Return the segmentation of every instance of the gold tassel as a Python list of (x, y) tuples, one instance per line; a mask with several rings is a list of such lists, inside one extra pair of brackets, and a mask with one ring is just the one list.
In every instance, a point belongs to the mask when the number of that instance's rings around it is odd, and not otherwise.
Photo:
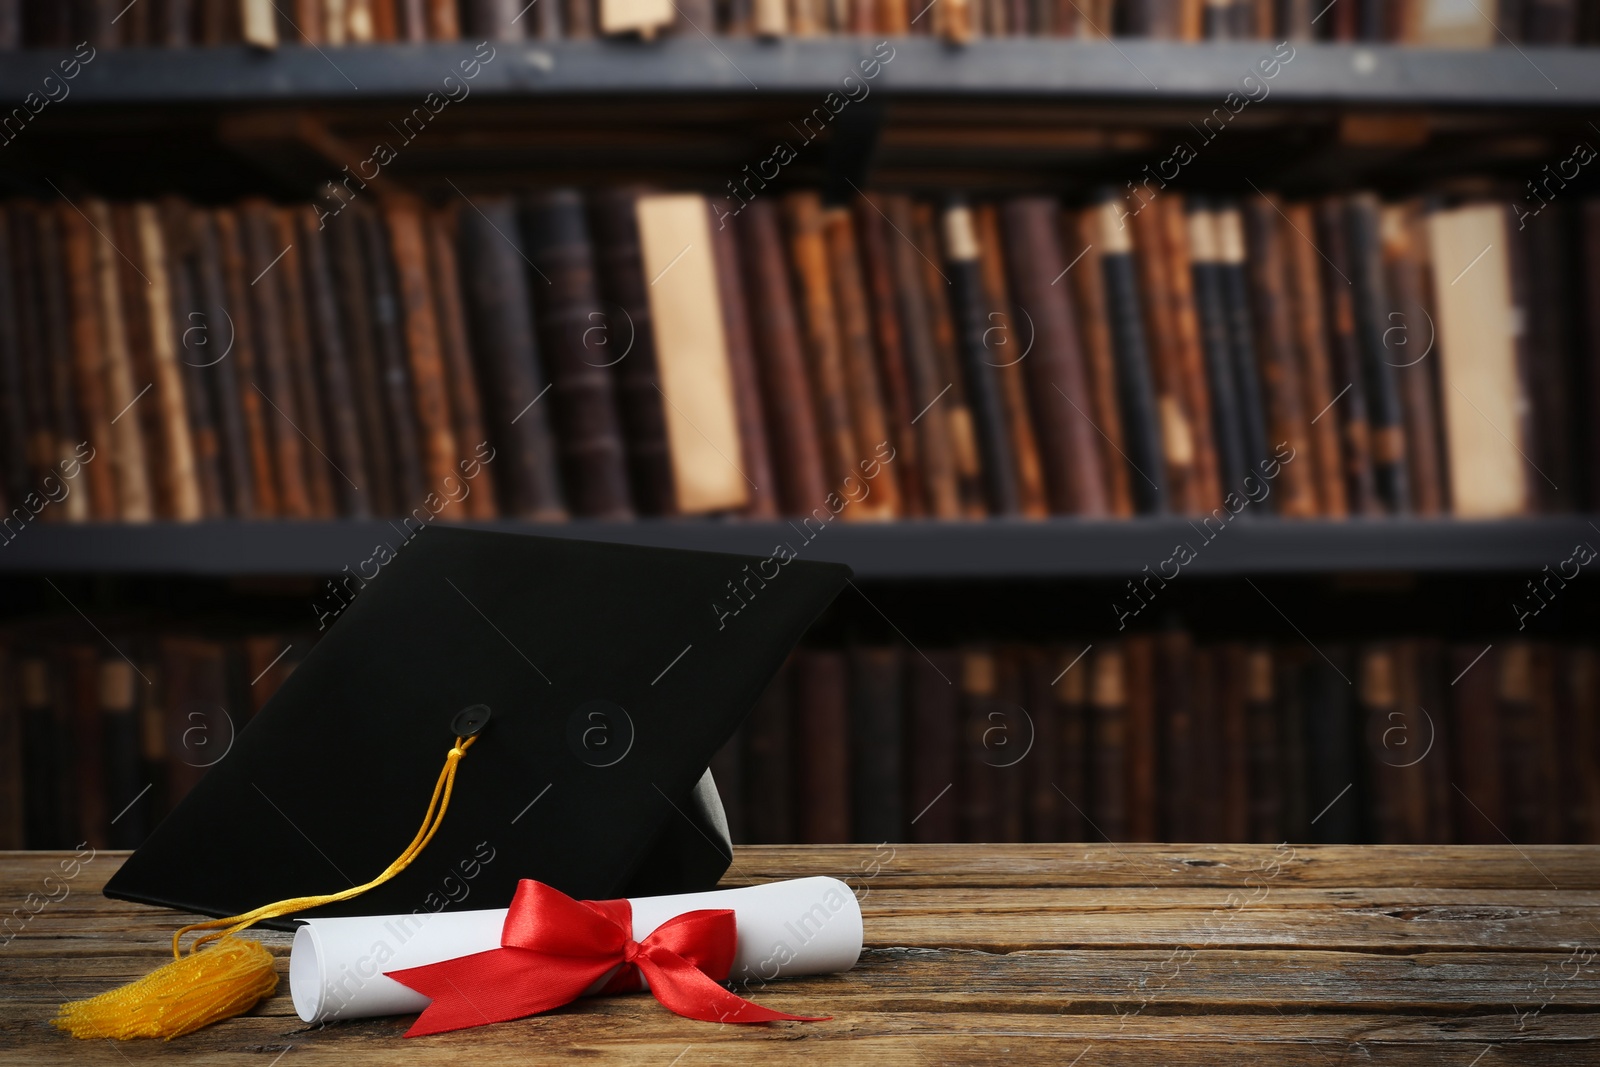
[[(364, 884), (333, 894), (300, 897), (272, 903), (243, 914), (184, 926), (172, 936), (174, 960), (139, 980), (87, 999), (63, 1004), (52, 1024), (78, 1038), (117, 1038), (159, 1037), (170, 1040), (247, 1011), (276, 990), (278, 982), (273, 955), (260, 943), (232, 936), (255, 923), (357, 896), (397, 875), (422, 851), (437, 831), (448, 806), (459, 761), (478, 738), (457, 738), (438, 780), (421, 827), (407, 849), (377, 877)], [(188, 955), (181, 954), (180, 939), (195, 930), (212, 930), (191, 944)]]

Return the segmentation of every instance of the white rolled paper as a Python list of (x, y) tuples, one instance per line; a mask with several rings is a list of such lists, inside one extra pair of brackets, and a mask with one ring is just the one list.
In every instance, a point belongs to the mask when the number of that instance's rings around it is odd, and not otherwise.
[[(454, 912), (419, 912), (406, 915), (308, 919), (296, 931), (290, 958), (291, 997), (299, 1017), (307, 1023), (421, 1012), (430, 999), (382, 973), (426, 965), (499, 947), (507, 909)], [(770, 978), (841, 972), (856, 964), (864, 940), (860, 907), (850, 887), (835, 878), (811, 877), (728, 890), (631, 899), (634, 939), (640, 941), (669, 919), (694, 910), (731, 909), (736, 913), (737, 947), (729, 978), (737, 992), (750, 995)]]

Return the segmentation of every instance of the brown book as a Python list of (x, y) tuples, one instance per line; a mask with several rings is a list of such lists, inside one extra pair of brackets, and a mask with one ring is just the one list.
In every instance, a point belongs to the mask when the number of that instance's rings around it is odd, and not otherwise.
[(885, 35), (902, 36), (909, 34), (911, 14), (909, 0), (880, 0), (877, 6), (878, 32)]
[(273, 285), (282, 313), (286, 363), (296, 409), (297, 426), (307, 445), (300, 457), (312, 517), (331, 518), (340, 514), (333, 481), (341, 476), (329, 465), (329, 443), (321, 394), (318, 386), (301, 249), (294, 208), (271, 209), (265, 220), (272, 247), (282, 248), (281, 259), (257, 285)]
[(122, 260), (110, 237), (115, 229), (109, 204), (95, 197), (84, 202), (84, 211), (91, 226), (96, 232), (91, 242), (105, 387), (105, 401), (109, 419), (109, 453), (116, 484), (118, 516), (124, 522), (149, 522), (154, 516), (154, 503), (138, 414), (130, 412), (145, 382), (135, 386), (127, 318), (124, 314), (119, 266)]
[[(1439, 444), (1438, 402), (1435, 393), (1434, 369), (1439, 361), (1426, 359), (1428, 345), (1433, 342), (1432, 315), (1427, 303), (1427, 263), (1424, 253), (1424, 237), (1416, 204), (1382, 207), (1380, 226), (1383, 261), (1390, 300), (1399, 313), (1389, 312), (1383, 325), (1384, 361), (1391, 365), (1398, 385), (1403, 413), (1409, 481), (1414, 511), (1424, 517), (1437, 516), (1445, 512), (1445, 486)], [(1543, 351), (1560, 351), (1560, 344), (1539, 347)]]
[(148, 817), (149, 806), (143, 795), (152, 782), (145, 774), (140, 742), (139, 699), (140, 681), (131, 663), (114, 653), (102, 653), (96, 666), (96, 692), (101, 734), (107, 842), (114, 848), (132, 848), (141, 844), (152, 822)]
[[(805, 192), (786, 195), (782, 205), (788, 232), (790, 259), (802, 310), (803, 331), (828, 489), (836, 501), (845, 490), (844, 480), (857, 474), (856, 463), (867, 454), (858, 443), (851, 417), (848, 389), (829, 269), (820, 198), (816, 193)], [(847, 520), (865, 517), (852, 506), (842, 513)]]
[(653, 320), (660, 379), (659, 398), (665, 409), (674, 511), (686, 515), (741, 509), (748, 501), (750, 480), (741, 465), (738, 415), (715, 267), (708, 204), (699, 194), (642, 195), (635, 204), (644, 277), (650, 278), (648, 300)]
[(212, 332), (208, 327), (210, 306), (204, 296), (213, 290), (201, 283), (200, 213), (178, 198), (168, 196), (159, 205), (160, 235), (165, 246), (171, 297), (173, 331), (176, 335), (176, 355), (183, 384), (183, 396), (194, 454), (194, 467), (203, 518), (220, 518), (230, 515), (229, 472), (225, 465), (221, 427), (213, 393), (216, 358), (210, 354), (226, 352), (226, 328), (215, 331), (217, 348), (211, 348)]
[(32, 849), (65, 848), (82, 839), (76, 837), (77, 823), (75, 812), (76, 792), (68, 788), (72, 778), (70, 767), (71, 726), (55, 665), (42, 651), (19, 650), (16, 658), (20, 740), (22, 748), (22, 781), (25, 847)]
[(1166, 260), (1168, 322), (1173, 331), (1183, 402), (1190, 417), (1191, 436), (1195, 447), (1195, 501), (1200, 512), (1210, 512), (1223, 498), (1217, 446), (1210, 430), (1214, 420), (1194, 291), (1194, 279), (1189, 244), (1188, 216), (1181, 194), (1169, 193), (1149, 207), (1159, 218), (1162, 253)]
[(1239, 643), (1228, 643), (1221, 648), (1222, 660), (1218, 674), (1218, 718), (1221, 762), (1217, 768), (1221, 795), (1222, 840), (1233, 842), (1250, 840), (1250, 794), (1254, 784), (1250, 779), (1250, 721), (1248, 707), (1251, 651)]
[(266, 404), (260, 382), (264, 380), (261, 355), (257, 340), (257, 316), (249, 296), (250, 280), (238, 213), (234, 209), (222, 208), (211, 211), (227, 309), (224, 318), (233, 322), (233, 352), (218, 364), (218, 368), (232, 363), (253, 493), (253, 517), (274, 517), (282, 514), (282, 500), (274, 470), (273, 432), (269, 428), (267, 415), (279, 418)]
[(457, 484), (457, 464), (460, 451), (455, 436), (444, 362), (440, 351), (439, 328), (429, 276), (424, 209), (420, 202), (408, 196), (387, 196), (382, 206), (393, 258), (417, 425), (419, 430), (425, 493), (416, 503), (439, 517), (451, 519), (464, 517), (465, 509), (447, 492), (449, 486)]
[(1563, 662), (1557, 676), (1560, 705), (1559, 735), (1570, 739), (1562, 748), (1562, 775), (1566, 816), (1565, 840), (1584, 843), (1600, 842), (1600, 713), (1600, 653), (1589, 647), (1563, 649)]
[(228, 708), (235, 706), (228, 691), (226, 653), (221, 641), (176, 635), (162, 637), (159, 642), (161, 700), (165, 713), (167, 804), (176, 806), (228, 749), (237, 730), (244, 726), (244, 708), (236, 716)]
[(1092, 655), (1089, 691), (1091, 756), (1089, 770), (1092, 798), (1089, 814), (1090, 829), (1099, 837), (1112, 842), (1127, 840), (1129, 830), (1127, 748), (1128, 680), (1122, 648), (1106, 644)]
[(99, 701), (99, 654), (93, 646), (73, 643), (61, 650), (61, 666), (66, 717), (71, 736), (70, 759), (66, 766), (70, 775), (70, 787), (75, 795), (76, 825), (75, 841), (85, 841), (95, 849), (107, 847), (109, 818), (105, 788), (104, 759), (105, 752)]
[(1460, 843), (1504, 843), (1499, 829), (1506, 826), (1503, 784), (1501, 722), (1495, 706), (1500, 683), (1502, 652), (1462, 645), (1451, 650), (1449, 669), (1452, 677), (1449, 719), (1446, 735), (1451, 745), (1450, 760), (1453, 772), (1455, 825)]
[(1158, 840), (1160, 831), (1158, 785), (1159, 776), (1158, 725), (1154, 683), (1156, 664), (1154, 639), (1147, 636), (1137, 636), (1124, 639), (1122, 652), (1126, 674), (1127, 697), (1124, 739), (1126, 764), (1128, 839), (1148, 841)]
[(907, 811), (911, 819), (910, 838), (917, 842), (948, 842), (957, 840), (961, 809), (958, 781), (960, 744), (960, 692), (955, 683), (962, 665), (957, 653), (934, 650), (926, 656), (908, 657), (907, 700)]
[(853, 807), (852, 840), (872, 843), (905, 841), (909, 816), (905, 810), (903, 688), (904, 667), (900, 649), (894, 646), (853, 648), (849, 655), (851, 698), (849, 712), (851, 733), (849, 758)]
[[(1163, 408), (1146, 329), (1131, 231), (1126, 228), (1113, 193), (1094, 208), (1098, 219), (1099, 264), (1104, 286), (1104, 301), (1115, 360), (1118, 399), (1122, 415), (1124, 460), (1131, 471), (1129, 482), (1140, 513), (1163, 513), (1174, 505), (1167, 477), (1169, 469), (1182, 472), (1192, 465), (1192, 443), (1184, 420), (1174, 417), (1172, 404)], [(1169, 425), (1178, 431), (1168, 447), (1164, 432)]]
[(741, 455), (746, 474), (751, 481), (750, 502), (743, 513), (752, 518), (775, 518), (778, 514), (778, 489), (762, 406), (760, 379), (756, 362), (755, 345), (735, 232), (729, 226), (719, 226), (712, 231), (717, 282), (735, 399)]
[(1337, 411), (1343, 430), (1343, 451), (1346, 485), (1351, 515), (1373, 515), (1382, 513), (1376, 487), (1371, 451), (1371, 433), (1359, 341), (1356, 328), (1353, 288), (1350, 271), (1347, 230), (1343, 222), (1340, 200), (1329, 197), (1318, 204), (1316, 240), (1323, 253), (1323, 292), (1327, 302), (1326, 319), (1329, 331), (1335, 395), (1339, 397), (1330, 416)]
[(912, 202), (913, 229), (908, 230), (920, 254), (914, 262), (922, 277), (937, 368), (950, 390), (939, 403), (946, 415), (963, 513), (967, 518), (981, 518), (987, 514), (984, 489), (984, 476), (973, 413), (968, 400), (951, 307), (951, 281), (938, 266), (941, 257), (934, 206), (926, 202)]
[(423, 456), (425, 447), (418, 422), (400, 303), (399, 280), (389, 236), (379, 212), (367, 204), (353, 204), (349, 225), (360, 232), (366, 278), (365, 294), (370, 306), (373, 347), (379, 376), (376, 383), (382, 403), (397, 497), (394, 514), (419, 519), (416, 512), (425, 508), (425, 498), (431, 490)]
[(779, 486), (779, 499), (786, 514), (802, 516), (823, 505), (828, 490), (809, 383), (800, 344), (800, 332), (785, 264), (786, 257), (775, 206), (766, 200), (755, 200), (741, 214), (737, 227), (744, 274), (752, 280), (750, 300), (767, 424)]
[(152, 390), (151, 402), (159, 436), (159, 470), (166, 506), (164, 515), (179, 521), (195, 521), (203, 516), (204, 508), (194, 443), (190, 430), (183, 370), (180, 363), (174, 299), (165, 239), (158, 209), (151, 203), (133, 205), (134, 258), (149, 282), (137, 296), (145, 301), (144, 316), (148, 331)]
[(1207, 426), (1210, 450), (1215, 459), (1220, 493), (1238, 496), (1244, 493), (1243, 480), (1250, 471), (1238, 388), (1233, 368), (1233, 358), (1215, 213), (1204, 198), (1196, 196), (1186, 202), (1185, 219), (1188, 241), (1189, 267), (1209, 395), (1211, 417)]
[(1004, 418), (1015, 465), (1020, 511), (1026, 517), (1041, 518), (1050, 514), (1041, 456), (1028, 400), (1025, 373), (1021, 364), (1037, 341), (1037, 330), (1026, 312), (1021, 323), (1015, 320), (1017, 307), (1008, 284), (998, 210), (994, 204), (983, 204), (976, 207), (974, 216), (986, 303), (991, 309), (989, 330), (998, 327), (994, 356)]
[(1056, 782), (1064, 777), (1064, 709), (1050, 682), (1059, 671), (1052, 648), (1023, 648), (1016, 652), (1022, 690), (1020, 706), (1026, 710), (1031, 728), (1031, 747), (1016, 769), (1024, 777), (1026, 830), (1025, 841), (1040, 842), (1063, 840), (1064, 810), (1071, 811)]
[(1236, 203), (1225, 201), (1218, 204), (1213, 214), (1217, 242), (1219, 285), (1232, 358), (1235, 405), (1242, 431), (1246, 474), (1259, 471), (1259, 464), (1272, 455), (1274, 442), (1269, 441), (1270, 420), (1262, 384), (1260, 349), (1263, 339), (1257, 335), (1250, 292), (1251, 285), (1243, 214)]
[(795, 736), (797, 760), (798, 834), (801, 843), (845, 842), (851, 839), (850, 813), (851, 809), (848, 724), (849, 688), (844, 654), (838, 651), (805, 649), (795, 655)]
[(428, 40), (427, 25), (427, 0), (393, 0), (393, 6), (398, 22), (396, 39), (416, 43)]
[(254, 325), (258, 375), (252, 384), (272, 454), (271, 470), (276, 474), (277, 515), (287, 518), (308, 518), (313, 513), (305, 474), (303, 417), (290, 364), (280, 286), (281, 277), (273, 276), (281, 265), (270, 205), (260, 201), (245, 201), (236, 209), (242, 247), (244, 278), (250, 279), (244, 291), (250, 301), (250, 316)]
[[(654, 274), (647, 273), (641, 258), (639, 220), (634, 207), (641, 194), (631, 189), (609, 189), (591, 195), (589, 205), (604, 306), (590, 314), (590, 327), (584, 331), (586, 361), (596, 366), (614, 368), (618, 405), (625, 437), (630, 486), (636, 508), (644, 515), (672, 514), (676, 509), (676, 489), (673, 477), (674, 457), (669, 448), (666, 412), (658, 366), (656, 330), (652, 316)], [(692, 252), (692, 243), (672, 251)]]
[[(54, 431), (57, 470), (70, 457), (80, 457), (89, 462), (100, 454), (89, 438), (89, 425), (81, 419), (77, 393), (75, 349), (76, 323), (73, 309), (72, 282), (68, 274), (67, 235), (57, 224), (49, 207), (40, 206), (37, 216), (39, 295), (42, 306), (42, 347), (48, 379), (50, 415)], [(114, 488), (111, 484), (109, 463), (99, 476), (105, 480), (104, 489), (97, 489), (95, 477), (87, 478), (88, 485), (78, 484), (81, 491), (68, 496), (64, 510), (68, 522), (84, 522), (95, 518), (95, 499), (102, 492), (115, 504)]]
[[(371, 11), (372, 29), (371, 39), (375, 42), (393, 42), (401, 39), (401, 20), (398, 8), (410, 0), (364, 0)], [(359, 5), (363, 0), (353, 0)]]
[(1319, 253), (1308, 237), (1315, 233), (1315, 216), (1309, 203), (1285, 204), (1280, 237), (1285, 252), (1288, 289), (1303, 397), (1303, 409), (1312, 421), (1309, 429), (1310, 455), (1296, 460), (1312, 464), (1320, 514), (1330, 518), (1344, 518), (1349, 514), (1339, 432), (1340, 416), (1332, 410), (1334, 396), (1322, 300)]
[[(1102, 443), (1098, 451), (1110, 514), (1124, 518), (1133, 516), (1134, 509), (1130, 478), (1123, 448), (1123, 430), (1101, 255), (1097, 248), (1099, 224), (1097, 209), (1090, 208), (1078, 213), (1062, 213), (1063, 251), (1082, 246), (1076, 265), (1069, 272), (1077, 299), (1077, 309), (1091, 406), (1089, 412)], [(1041, 415), (1041, 428), (1047, 422)]]
[(291, 32), (284, 34), (280, 26), (280, 36), (285, 36), (292, 43), (305, 43), (315, 45), (326, 43), (326, 37), (324, 29), (324, 0), (294, 0), (292, 7), (292, 17), (280, 5), (278, 13), (281, 19), (289, 19), (290, 25), (286, 28)]
[(1392, 743), (1398, 741), (1410, 708), (1401, 708), (1399, 701), (1397, 667), (1394, 649), (1385, 644), (1363, 649), (1358, 655), (1357, 696), (1363, 721), (1363, 736), (1369, 756), (1368, 767), (1369, 814), (1376, 841), (1385, 844), (1407, 843), (1412, 840), (1405, 819), (1403, 790), (1408, 777), (1395, 765), (1399, 758), (1392, 755)]
[(4, 680), (4, 689), (0, 693), (0, 848), (17, 851), (26, 847), (26, 818), (24, 807), (25, 754), (22, 743), (22, 710), (19, 696), (21, 681), (17, 676), (17, 664), (10, 647), (0, 643), (0, 679)]
[(461, 35), (458, 6), (455, 0), (426, 0), (426, 31), (428, 39), (436, 41), (450, 41), (459, 39)]
[(854, 215), (860, 240), (862, 267), (871, 297), (870, 311), (891, 438), (902, 516), (919, 517), (928, 514), (917, 431), (912, 422), (916, 413), (896, 294), (895, 274), (887, 242), (887, 220), (864, 196), (857, 199)]
[(506, 196), (479, 197), (474, 210), (458, 213), (459, 246), (468, 321), (489, 408), (491, 439), (506, 453), (496, 470), (507, 515), (540, 522), (565, 519), (548, 391), (552, 390), (539, 349), (529, 294), (530, 286), (546, 284), (535, 275), (528, 275), (513, 199)]
[(587, 229), (581, 196), (574, 190), (556, 190), (533, 196), (528, 209), (528, 253), (547, 283), (533, 285), (540, 302), (541, 347), (550, 367), (568, 503), (575, 515), (586, 517), (618, 519), (632, 517), (622, 435), (611, 371), (588, 361), (583, 335), (594, 325), (590, 315), (601, 308), (595, 279), (594, 253)]
[[(587, 39), (595, 36), (597, 23), (596, 0), (565, 0), (559, 7), (561, 26), (559, 35), (569, 39)], [(542, 36), (551, 36), (545, 23), (541, 21)], [(707, 32), (711, 32), (709, 26)]]
[(366, 496), (369, 514), (391, 516), (403, 512), (384, 400), (382, 373), (377, 353), (364, 240), (362, 216), (353, 212), (346, 225), (335, 225), (323, 231), (329, 264), (334, 276), (339, 321), (343, 329), (343, 343), (348, 361), (367, 477), (356, 482)]
[[(93, 447), (109, 452), (114, 449), (111, 419), (115, 412), (110, 410), (106, 387), (104, 342), (100, 319), (94, 244), (97, 239), (88, 220), (68, 204), (61, 204), (55, 212), (60, 226), (62, 257), (68, 296), (72, 378), (78, 419), (85, 437)], [(86, 465), (91, 515), (102, 522), (118, 519), (121, 501), (120, 472), (112, 462)]]
[(880, 466), (876, 477), (867, 482), (864, 475), (881, 447), (893, 447), (887, 410), (879, 381), (865, 281), (862, 276), (852, 216), (847, 208), (836, 207), (825, 210), (822, 221), (835, 307), (838, 314), (839, 337), (855, 442), (859, 451), (844, 487), (845, 494), (866, 493), (850, 507), (860, 509), (859, 518), (894, 518), (902, 512), (895, 465)]
[(1389, 512), (1406, 513), (1414, 507), (1408, 478), (1404, 419), (1398, 385), (1385, 341), (1391, 299), (1383, 272), (1380, 226), (1380, 206), (1374, 194), (1358, 193), (1346, 198), (1345, 211), (1349, 237), (1348, 253), (1355, 304), (1357, 334), (1360, 340), (1371, 430), (1371, 451), (1377, 492)]
[(1103, 446), (1093, 420), (1094, 403), (1080, 343), (1079, 324), (1068, 273), (1086, 268), (1082, 262), (1069, 265), (1062, 248), (1056, 223), (1058, 208), (1052, 197), (1017, 197), (1004, 205), (1005, 245), (1018, 304), (1029, 311), (1033, 344), (1025, 364), (1050, 508), (1054, 513), (1106, 517), (1111, 510), (1100, 454)]
[(1554, 202), (1511, 231), (1514, 275), (1525, 350), (1523, 374), (1532, 411), (1526, 421), (1530, 460), (1540, 474), (1530, 480), (1531, 493), (1541, 514), (1576, 511), (1577, 500), (1573, 491), (1556, 488), (1580, 482), (1575, 461), (1578, 450), (1575, 363), (1573, 311), (1575, 304), (1573, 237), (1576, 221), (1569, 202)]
[(1089, 840), (1092, 832), (1084, 818), (1091, 803), (1090, 787), (1091, 727), (1088, 700), (1092, 663), (1087, 657), (1088, 648), (1069, 644), (1058, 656), (1047, 659), (1047, 667), (1061, 725), (1056, 759), (1059, 775), (1050, 782), (1059, 802), (1056, 834), (1051, 840), (1076, 841)]
[(326, 399), (325, 455), (314, 460), (331, 467), (337, 477), (329, 481), (339, 500), (338, 514), (354, 518), (370, 517), (373, 509), (360, 406), (339, 309), (336, 276), (331, 265), (329, 244), (317, 225), (315, 208), (286, 209), (285, 219), (292, 217), (297, 233), (295, 253), (303, 264), (303, 285), (310, 345), (308, 355), (319, 374), (313, 391)]
[(462, 7), (467, 31), (472, 37), (497, 41), (515, 41), (524, 39), (528, 27), (518, 16), (525, 6), (516, 0), (464, 0)]
[[(12, 333), (20, 388), (13, 392), (8, 382), (7, 404), (22, 406), (24, 422), (15, 424), (24, 428), (26, 467), (8, 471), (8, 493), (18, 499), (54, 470), (58, 455), (57, 428), (52, 410), (53, 378), (48, 349), (46, 314), (42, 293), (41, 226), (48, 226), (53, 219), (35, 202), (13, 201), (8, 211), (8, 247), (7, 282), (15, 288), (9, 327), (0, 323), (0, 329)], [(79, 491), (67, 497), (82, 503), (87, 495)]]
[[(426, 221), (431, 290), (435, 296), (442, 359), (449, 393), (456, 447), (460, 453), (451, 485), (461, 483), (475, 460), (468, 458), (489, 441), (477, 377), (472, 364), (454, 236), (456, 207), (452, 206), (431, 211)], [(498, 515), (495, 473), (490, 466), (478, 463), (475, 474), (466, 480), (465, 515), (473, 520), (490, 519)]]
[(753, 708), (744, 728), (746, 733), (745, 769), (748, 784), (747, 827), (750, 841), (754, 843), (793, 843), (797, 838), (795, 821), (796, 805), (795, 773), (796, 768), (794, 702), (795, 655), (791, 656), (775, 673)]
[[(1313, 464), (1296, 460), (1310, 458), (1309, 416), (1302, 409), (1303, 394), (1297, 366), (1285, 260), (1279, 233), (1280, 214), (1274, 202), (1259, 196), (1244, 206), (1258, 356), (1268, 426), (1268, 455), (1257, 458), (1253, 474), (1257, 482), (1276, 467), (1278, 475), (1274, 488), (1278, 514), (1291, 518), (1315, 517), (1318, 513)], [(1277, 464), (1272, 458), (1286, 442), (1295, 460)]]
[(272, 0), (239, 0), (240, 28), (243, 42), (264, 49), (275, 49), (279, 41), (276, 10)]
[(999, 794), (1001, 770), (998, 764), (1000, 758), (991, 746), (996, 741), (1005, 740), (1007, 710), (998, 695), (997, 658), (992, 649), (972, 648), (960, 653), (960, 761), (958, 772), (960, 839), (967, 842), (989, 842), (1002, 840), (1004, 815)]
[(1193, 677), (1191, 662), (1192, 650), (1189, 635), (1181, 630), (1170, 630), (1154, 636), (1153, 686), (1159, 734), (1158, 754), (1160, 839), (1174, 841), (1197, 840), (1195, 776), (1197, 757), (1192, 695)]
[(916, 411), (910, 423), (917, 431), (917, 443), (928, 517), (955, 518), (963, 515), (957, 453), (947, 393), (952, 381), (944, 375), (935, 347), (933, 322), (918, 249), (907, 237), (915, 225), (910, 198), (899, 193), (885, 197), (883, 205), (887, 221), (899, 233), (888, 244), (912, 403)]
[[(137, 265), (132, 255), (115, 254), (111, 266), (119, 309), (130, 389), (134, 399), (119, 419), (136, 424), (145, 460), (144, 469), (151, 518), (168, 518), (171, 513), (171, 501), (162, 454), (160, 413), (151, 396), (154, 381), (147, 293), (153, 282)], [(136, 253), (139, 245), (131, 203), (121, 203), (109, 206), (107, 235), (116, 249)]]
[[(12, 253), (13, 231), (9, 210), (0, 204), (0, 508), (9, 513), (17, 504), (24, 504), (32, 482), (41, 479), (47, 465), (33, 463), (29, 450), (29, 419), (42, 412), (42, 406), (29, 411), (29, 388), (25, 384), (24, 360), (15, 285), (15, 261)], [(5, 832), (0, 828), (0, 840)]]
[(1140, 304), (1144, 313), (1145, 333), (1167, 479), (1168, 506), (1173, 510), (1192, 514), (1201, 511), (1202, 487), (1198, 474), (1198, 427), (1188, 407), (1183, 380), (1183, 358), (1169, 294), (1174, 284), (1168, 276), (1171, 264), (1165, 250), (1165, 235), (1161, 212), (1148, 203), (1118, 223), (1129, 228), (1134, 243), (1133, 260), (1138, 272)]

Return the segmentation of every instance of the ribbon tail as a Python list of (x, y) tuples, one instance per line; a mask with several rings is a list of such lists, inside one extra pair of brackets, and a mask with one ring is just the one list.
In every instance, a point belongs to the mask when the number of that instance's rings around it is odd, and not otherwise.
[(422, 1036), (521, 1018), (568, 1004), (613, 965), (608, 961), (579, 961), (571, 958), (551, 957), (517, 948), (500, 948), (422, 966), (388, 972), (384, 975), (433, 999), (404, 1036)]
[(725, 1023), (757, 1023), (777, 1021), (826, 1021), (832, 1018), (794, 1015), (767, 1008), (746, 1000), (722, 986), (677, 953), (659, 946), (641, 954), (636, 961), (648, 982), (651, 992), (659, 1002), (677, 1014), (700, 1021)]

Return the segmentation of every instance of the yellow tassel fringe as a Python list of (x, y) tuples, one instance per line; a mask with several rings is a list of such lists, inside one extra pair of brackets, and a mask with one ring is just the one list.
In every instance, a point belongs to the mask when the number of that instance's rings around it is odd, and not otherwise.
[[(276, 990), (278, 982), (274, 958), (260, 943), (233, 936), (254, 923), (354, 897), (391, 879), (410, 864), (437, 832), (449, 804), (458, 764), (477, 737), (457, 738), (438, 779), (421, 827), (404, 852), (373, 880), (337, 893), (293, 898), (268, 904), (243, 914), (184, 926), (172, 936), (174, 961), (136, 981), (94, 997), (62, 1005), (52, 1024), (78, 1038), (116, 1038), (160, 1037), (169, 1040), (246, 1011)], [(192, 942), (187, 956), (180, 953), (180, 938), (195, 930), (212, 931)]]

